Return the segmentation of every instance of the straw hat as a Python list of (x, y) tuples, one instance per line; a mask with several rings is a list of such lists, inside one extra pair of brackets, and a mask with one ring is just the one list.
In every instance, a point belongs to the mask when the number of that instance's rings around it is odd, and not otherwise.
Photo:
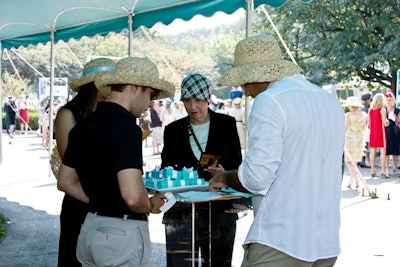
[(120, 59), (115, 66), (114, 72), (105, 74), (100, 77), (95, 83), (97, 87), (106, 85), (125, 84), (131, 84), (154, 88), (160, 90), (160, 93), (156, 99), (160, 99), (170, 97), (174, 92), (174, 88), (173, 84), (165, 80), (159, 78), (159, 74), (157, 66), (153, 62), (146, 58), (134, 57), (125, 57), (127, 58)]
[(303, 73), (303, 70), (294, 63), (292, 61), (284, 60), (279, 46), (274, 37), (270, 36), (252, 36), (240, 41), (236, 46), (234, 54), (234, 66), (224, 74), (217, 83), (218, 86), (241, 86), (247, 83), (262, 82), (272, 82), (294, 74)]
[[(82, 86), (95, 81), (96, 80), (102, 75), (105, 73), (109, 73), (114, 70), (114, 66), (115, 66), (114, 60), (106, 58), (97, 58), (85, 64), (81, 77), (75, 80), (70, 83), (70, 87), (73, 91), (78, 92), (79, 92), (81, 86)], [(101, 87), (103, 88), (96, 87), (100, 90), (110, 90), (110, 88), (108, 87)]]
[(346, 102), (346, 106), (361, 107), (362, 105), (358, 100), (356, 97), (352, 96), (351, 96), (347, 98)]

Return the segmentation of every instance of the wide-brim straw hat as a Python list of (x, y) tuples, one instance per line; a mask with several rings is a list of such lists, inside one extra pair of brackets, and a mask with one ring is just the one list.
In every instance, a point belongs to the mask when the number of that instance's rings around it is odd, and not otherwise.
[(346, 106), (361, 107), (362, 105), (358, 99), (356, 97), (352, 96), (350, 97), (348, 97), (346, 101)]
[[(80, 88), (81, 87), (89, 83), (94, 82), (105, 73), (109, 73), (113, 71), (115, 64), (114, 60), (107, 58), (97, 58), (85, 64), (83, 70), (81, 77), (75, 80), (70, 83), (70, 87), (74, 92), (79, 92)], [(100, 91), (104, 91), (111, 92), (109, 87), (97, 87)]]
[(303, 73), (303, 70), (297, 65), (291, 61), (284, 60), (279, 46), (275, 38), (271, 36), (252, 36), (240, 41), (235, 47), (233, 68), (229, 69), (220, 79), (217, 83), (218, 86), (242, 86), (248, 83), (265, 82), (272, 82), (291, 75)]
[(97, 80), (96, 79), (95, 83), (97, 87), (114, 85), (119, 84), (121, 85), (126, 84), (130, 84), (148, 87), (155, 89), (160, 90), (160, 93), (156, 99), (166, 98), (174, 94), (175, 86), (174, 88), (173, 84), (165, 80), (159, 78), (159, 72), (157, 66), (153, 62), (146, 58), (134, 57), (128, 57), (119, 60), (115, 66), (114, 72), (105, 74)]

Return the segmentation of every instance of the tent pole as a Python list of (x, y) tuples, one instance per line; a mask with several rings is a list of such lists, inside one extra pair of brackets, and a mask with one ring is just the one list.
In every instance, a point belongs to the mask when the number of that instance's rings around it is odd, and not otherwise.
[[(1, 72), (2, 54), (2, 45), (0, 40), (0, 54), (1, 52), (0, 59), (0, 104), (3, 105), (2, 88), (2, 79)], [(0, 138), (0, 163), (1, 165), (3, 161), (2, 152), (2, 136), (3, 128), (2, 121), (2, 117), (1, 115), (0, 122), (0, 127), (1, 131)], [(1, 109), (2, 111), (2, 106)], [(2, 113), (1, 114), (2, 116)]]
[[(10, 52), (12, 52), (16, 55), (22, 60), (32, 69), (39, 75), (43, 78), (45, 78), (45, 76), (40, 72), (31, 64), (24, 58), (18, 53), (17, 52), (14, 48), (11, 48)], [(13, 65), (12, 63), (13, 67), (15, 67), (14, 64)]]
[(246, 38), (250, 36), (251, 34), (251, 30), (252, 16), (252, 12), (254, 8), (254, 5), (253, 0), (246, 0), (246, 34)]
[(294, 63), (297, 65), (298, 65), (291, 52), (283, 38), (280, 33), (276, 26), (271, 17), (263, 5), (261, 8), (269, 22), (273, 28), (278, 37), (285, 49), (293, 63)]
[[(251, 34), (252, 18), (252, 13), (254, 9), (254, 4), (253, 0), (246, 0), (246, 38), (247, 38), (252, 35)], [(245, 122), (246, 122), (249, 116), (250, 111), (249, 106), (250, 108), (250, 101), (249, 97), (245, 97)], [(247, 133), (247, 128), (245, 128), (246, 135), (245, 133), (244, 138), (244, 154), (246, 154), (248, 149), (247, 138), (248, 140)], [(244, 90), (244, 88), (241, 89)]]
[(55, 31), (56, 30), (52, 29), (50, 39), (51, 39), (50, 64), (51, 62), (50, 77), (50, 97), (49, 101), (50, 105), (49, 118), (49, 131), (48, 162), (48, 176), (50, 177), (52, 174), (50, 162), (52, 150), (53, 148), (53, 132), (54, 132), (53, 128), (54, 128), (53, 124), (54, 124), (53, 112), (54, 107), (53, 103), (54, 71), (54, 53), (55, 47), (54, 41), (55, 35)]
[(16, 68), (14, 63), (11, 57), (10, 53), (8, 53), (8, 59), (11, 65), (12, 66), (15, 73), (21, 83), (22, 87), (25, 88), (25, 86), (28, 86), (26, 85), (25, 85), (23, 80), (19, 73), (18, 69)]
[(128, 21), (129, 37), (129, 47), (128, 56), (131, 57), (132, 57), (133, 51), (133, 17), (132, 13), (129, 13), (128, 17)]

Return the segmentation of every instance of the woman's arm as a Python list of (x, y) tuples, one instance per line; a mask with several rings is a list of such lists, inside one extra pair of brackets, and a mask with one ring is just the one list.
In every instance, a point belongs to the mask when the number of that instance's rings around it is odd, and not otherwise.
[(64, 108), (58, 111), (55, 122), (55, 135), (57, 143), (57, 147), (60, 157), (63, 158), (68, 142), (68, 136), (71, 129), (75, 126), (76, 122), (72, 112), (68, 109)]
[(386, 108), (381, 108), (381, 115), (383, 126), (387, 127), (389, 124), (389, 122), (387, 118), (387, 113)]
[(60, 170), (57, 185), (58, 190), (62, 191), (71, 196), (85, 203), (89, 203), (89, 199), (84, 192), (77, 174), (74, 168), (69, 167), (63, 164), (62, 163)]
[(345, 118), (345, 125), (346, 133), (348, 131), (351, 125), (350, 122), (349, 118), (348, 120), (349, 113), (346, 113)]

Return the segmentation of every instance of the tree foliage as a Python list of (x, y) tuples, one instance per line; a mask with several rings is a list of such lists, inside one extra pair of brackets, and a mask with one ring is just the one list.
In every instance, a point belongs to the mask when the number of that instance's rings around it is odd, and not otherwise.
[[(231, 62), (228, 55), (232, 56), (234, 47), (239, 38), (239, 34), (232, 34), (238, 27), (224, 27), (212, 29), (198, 29), (179, 34), (169, 35), (161, 35), (155, 31), (144, 28), (139, 28), (134, 32), (132, 56), (147, 57), (157, 64), (161, 77), (168, 78), (178, 89), (183, 76), (193, 72), (199, 72), (207, 76), (215, 83), (220, 76), (221, 71), (225, 71), (227, 62)], [(72, 39), (67, 42), (58, 42), (55, 46), (55, 77), (61, 77), (66, 78), (70, 81), (80, 77), (84, 64), (89, 61), (90, 56), (100, 56), (123, 57), (128, 56), (129, 48), (128, 34), (126, 30), (120, 33), (111, 33), (106, 36), (95, 36), (91, 38), (84, 37), (79, 40)], [(29, 86), (33, 88), (34, 95), (38, 93), (38, 81), (41, 76), (50, 77), (50, 44), (36, 46), (22, 47), (8, 53), (22, 77), (30, 81)], [(2, 60), (3, 72), (14, 73), (10, 60)], [(12, 82), (8, 87), (13, 87)], [(11, 79), (7, 79), (6, 84)]]
[[(298, 61), (306, 72), (308, 77), (316, 83), (322, 84), (333, 81), (342, 82), (350, 81), (355, 77), (393, 89), (395, 85), (395, 71), (400, 68), (400, 2), (396, 0), (379, 1), (369, 0), (343, 0), (339, 1), (325, 0), (319, 0), (305, 4), (298, 1), (293, 1), (278, 9), (265, 8), (273, 18), (280, 32), (290, 47)], [(271, 31), (271, 27), (265, 19), (265, 13), (261, 10), (258, 14), (254, 29), (257, 32), (267, 30)]]
[(17, 74), (13, 74), (8, 72), (9, 71), (5, 71), (2, 75), (1, 84), (2, 82), (2, 93), (5, 97), (12, 96), (16, 97), (17, 98), (21, 96), (28, 97), (29, 95), (29, 90), (28, 86), (29, 80), (27, 79), (20, 79)]
[[(265, 6), (300, 66), (304, 69), (308, 78), (313, 82), (321, 85), (334, 82), (344, 82), (353, 81), (355, 77), (393, 89), (395, 85), (395, 71), (400, 68), (399, 58), (400, 52), (400, 0), (375, 1), (371, 0), (316, 0), (306, 4), (299, 1), (288, 1), (283, 7), (276, 9)], [(176, 34), (163, 35), (153, 29), (138, 28), (134, 33), (132, 56), (147, 57), (154, 61), (159, 68), (160, 75), (172, 81), (178, 89), (183, 77), (192, 72), (202, 72), (215, 84), (217, 80), (233, 63), (234, 48), (237, 42), (245, 37), (245, 20), (243, 18), (235, 23), (208, 28), (195, 29)], [(128, 34), (126, 29), (120, 33), (111, 33), (106, 36), (84, 37), (78, 40), (71, 39), (67, 42), (58, 42), (55, 46), (55, 77), (65, 77), (72, 81), (81, 75), (83, 66), (88, 60), (89, 56), (103, 56), (124, 57), (128, 56)], [(40, 76), (50, 77), (50, 44), (40, 45), (19, 48), (9, 54), (22, 79), (28, 83), (28, 88), (37, 93), (37, 84)], [(2, 64), (3, 88), (16, 88), (15, 71), (10, 61), (3, 58)], [(252, 28), (254, 33), (267, 31), (271, 33), (272, 29), (261, 8), (257, 13)], [(226, 93), (221, 93), (220, 98), (227, 98)], [(27, 64), (20, 57), (24, 58), (31, 66)]]

